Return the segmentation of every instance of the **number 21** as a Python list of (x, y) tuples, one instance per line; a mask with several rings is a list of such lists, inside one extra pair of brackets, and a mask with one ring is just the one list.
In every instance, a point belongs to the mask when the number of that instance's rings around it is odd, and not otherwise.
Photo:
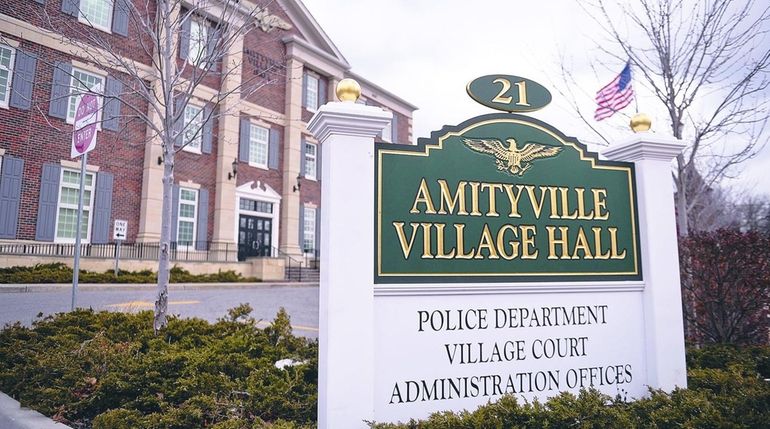
[[(497, 78), (492, 83), (500, 83), (502, 87), (501, 91), (492, 100), (492, 102), (503, 104), (511, 104), (512, 100), (512, 96), (502, 96), (507, 93), (511, 87), (511, 84), (509, 80), (501, 78)], [(531, 106), (527, 101), (526, 85), (526, 81), (520, 81), (513, 84), (518, 87), (518, 101), (514, 104), (521, 106)]]

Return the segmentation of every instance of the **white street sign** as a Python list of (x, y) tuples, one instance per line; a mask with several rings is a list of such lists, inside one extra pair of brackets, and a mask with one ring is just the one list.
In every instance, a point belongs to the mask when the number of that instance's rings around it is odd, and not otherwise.
[(128, 222), (125, 220), (120, 220), (116, 219), (114, 222), (114, 226), (113, 239), (116, 240), (125, 240), (127, 236), (127, 230)]
[(97, 94), (101, 92), (101, 85), (96, 85), (91, 92), (86, 93), (81, 96), (77, 104), (73, 126), (74, 130), (72, 139), (71, 152), (71, 157), (76, 158), (94, 149), (96, 144), (96, 140), (98, 119), (98, 113), (101, 106), (101, 97)]

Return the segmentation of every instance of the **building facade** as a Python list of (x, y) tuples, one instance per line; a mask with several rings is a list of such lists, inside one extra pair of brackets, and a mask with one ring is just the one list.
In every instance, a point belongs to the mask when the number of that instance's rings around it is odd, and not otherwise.
[[(317, 257), (319, 220), (323, 206), (320, 193), (321, 150), (305, 126), (319, 106), (333, 99), (337, 81), (351, 76), (362, 85), (363, 101), (393, 112), (393, 124), (382, 133), (382, 141), (405, 143), (412, 142), (412, 113), (416, 108), (399, 97), (351, 72), (352, 68), (299, 0), (276, 0), (263, 7), (252, 28), (231, 44), (222, 62), (239, 65), (239, 72), (206, 77), (184, 110), (184, 123), (199, 124), (201, 132), (175, 154), (172, 235), (177, 250), (211, 253), (211, 249), (237, 248), (239, 260), (267, 256)], [(84, 215), (81, 236), (86, 245), (111, 243), (114, 220), (128, 221), (126, 243), (155, 243), (160, 242), (163, 168), (161, 146), (156, 138), (148, 138), (148, 126), (125, 111), (129, 108), (149, 110), (127, 87), (130, 81), (119, 68), (107, 68), (94, 61), (99, 48), (83, 49), (83, 42), (74, 47), (67, 40), (86, 42), (96, 35), (107, 42), (140, 68), (154, 60), (143, 35), (129, 21), (128, 13), (114, 0), (8, 0), (0, 3), (0, 242), (7, 244), (74, 243), (80, 163), (69, 156), (77, 90), (85, 84), (99, 86), (107, 96), (120, 94), (120, 103), (105, 97), (96, 149), (90, 153), (85, 183)], [(206, 50), (207, 20), (192, 18), (177, 39), (178, 61), (183, 62)], [(260, 83), (251, 91), (240, 91), (237, 97), (227, 96), (219, 106), (197, 100), (211, 99), (211, 94), (226, 93), (246, 80)], [(229, 113), (204, 121), (211, 108)], [(132, 0), (138, 8), (150, 0)], [(151, 75), (146, 84), (158, 85)]]

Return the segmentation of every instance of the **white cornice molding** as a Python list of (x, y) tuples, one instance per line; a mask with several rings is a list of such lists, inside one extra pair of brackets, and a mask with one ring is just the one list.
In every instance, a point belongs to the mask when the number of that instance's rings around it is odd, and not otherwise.
[(291, 21), (295, 24), (302, 35), (317, 49), (334, 58), (334, 61), (343, 64), (343, 69), (349, 69), (350, 65), (339, 50), (324, 31), (303, 3), (299, 0), (278, 0), (278, 3), (288, 15)]
[(309, 122), (307, 128), (315, 137), (319, 141), (324, 142), (332, 135), (355, 136), (373, 138), (385, 128), (392, 121), (392, 113), (377, 107), (348, 102), (331, 102), (320, 107), (318, 111)]
[(631, 162), (635, 161), (650, 160), (664, 161), (669, 162), (682, 152), (687, 145), (682, 141), (671, 137), (666, 137), (647, 132), (643, 132), (635, 134), (616, 144), (606, 148), (602, 151), (602, 155), (610, 160)]

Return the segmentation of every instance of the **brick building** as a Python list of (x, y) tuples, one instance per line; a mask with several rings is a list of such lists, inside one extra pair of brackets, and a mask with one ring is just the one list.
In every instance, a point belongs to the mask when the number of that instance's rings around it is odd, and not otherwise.
[[(65, 42), (90, 33), (103, 38), (140, 67), (149, 64), (153, 57), (140, 47), (146, 37), (129, 24), (127, 13), (111, 0), (7, 0), (0, 3), (0, 253), (57, 256), (48, 249), (66, 249), (74, 240), (80, 163), (69, 154), (78, 83), (99, 84), (105, 95), (120, 94), (121, 103), (105, 99), (96, 150), (89, 154), (82, 238), (94, 256), (111, 256), (97, 248), (111, 244), (114, 219), (128, 220), (127, 256), (151, 261), (153, 256), (133, 254), (142, 242), (147, 249), (160, 240), (163, 170), (160, 144), (147, 136), (149, 127), (126, 114), (126, 105), (149, 109), (127, 89), (128, 81), (118, 68), (106, 69), (89, 60), (94, 55)], [(393, 125), (382, 132), (382, 141), (410, 143), (413, 105), (350, 71), (349, 64), (299, 0), (274, 0), (263, 8), (250, 30), (233, 43), (228, 59), (242, 64), (240, 74), (207, 77), (196, 91), (208, 94), (222, 92), (249, 77), (271, 75), (271, 83), (246, 92), (226, 107), (234, 113), (201, 124), (200, 135), (175, 155), (172, 236), (175, 247), (206, 261), (232, 261), (236, 247), (239, 260), (262, 257), (304, 259), (317, 257), (318, 221), (322, 207), (319, 181), (321, 158), (317, 141), (307, 132), (306, 124), (318, 107), (332, 99), (337, 81), (351, 76), (362, 85), (362, 101), (393, 112)], [(205, 20), (189, 20), (190, 33), (178, 37), (178, 62), (206, 47), (188, 34), (207, 34)], [(207, 109), (222, 108), (193, 100), (185, 108), (184, 121), (200, 121)], [(132, 0), (137, 7), (153, 0)], [(259, 275), (259, 270), (241, 272)], [(148, 85), (156, 84), (149, 75)]]

